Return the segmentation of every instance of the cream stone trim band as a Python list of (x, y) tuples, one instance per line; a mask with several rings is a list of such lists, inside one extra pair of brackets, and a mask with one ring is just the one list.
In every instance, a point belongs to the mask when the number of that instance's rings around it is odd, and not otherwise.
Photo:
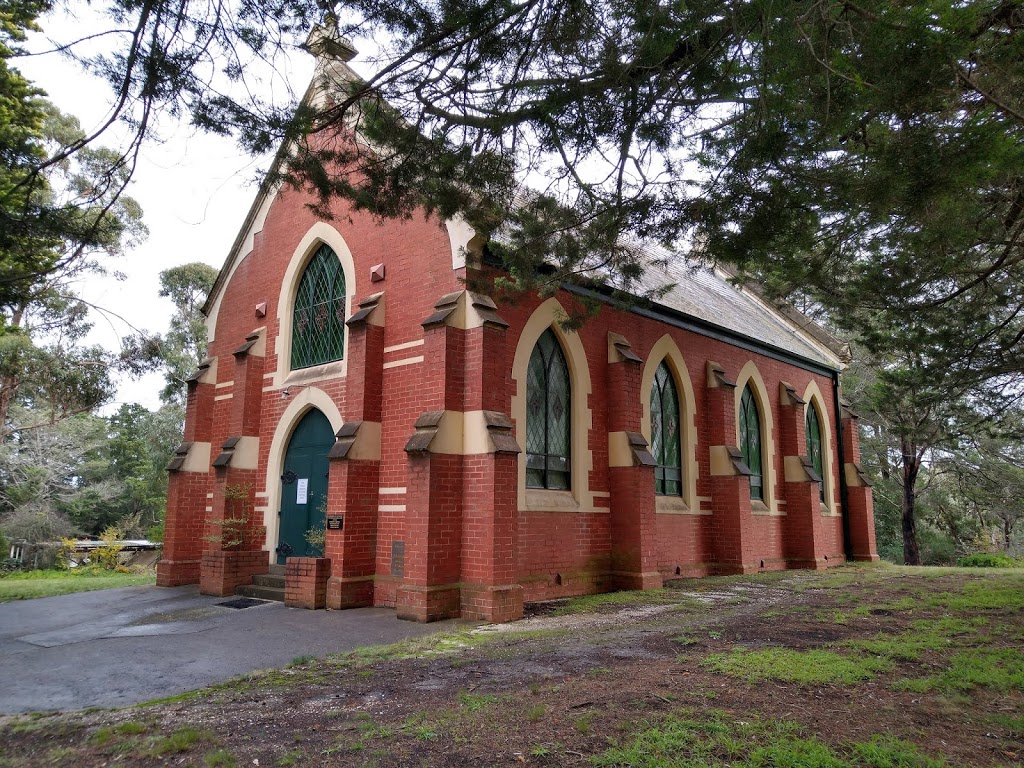
[(846, 479), (848, 487), (870, 487), (871, 484), (863, 470), (858, 464), (848, 462), (845, 466)]
[(809, 473), (803, 457), (798, 455), (794, 456), (784, 456), (784, 478), (786, 482), (798, 483), (815, 481)]
[[(463, 412), (450, 410), (441, 412), (436, 424), (431, 427), (432, 431), (428, 439), (424, 438), (429, 453), (455, 455), (478, 455), (494, 453), (500, 449), (504, 450), (510, 446), (495, 444), (495, 440), (505, 440), (505, 438), (496, 438), (489, 428), (494, 425), (488, 422), (487, 412), (480, 410)], [(499, 416), (507, 425), (507, 416)], [(421, 445), (415, 450), (422, 450)]]
[(231, 387), (235, 384), (234, 379), (226, 382), (222, 382), (215, 384), (215, 389), (221, 389)]
[(412, 341), (406, 342), (384, 347), (383, 352), (388, 353), (394, 352), (418, 346), (424, 345), (425, 341), (423, 338)]
[(407, 493), (407, 487), (381, 487), (378, 491), (380, 495), (402, 495)]
[(740, 450), (734, 446), (719, 445), (710, 447), (710, 472), (712, 476), (746, 476), (751, 473), (743, 462)]
[(214, 384), (216, 389), (218, 365), (218, 357), (212, 357), (203, 361), (204, 368), (201, 367), (201, 372), (199, 376), (196, 380), (196, 384)]
[(424, 356), (417, 356), (415, 357), (405, 358), (385, 363), (382, 366), (383, 369), (387, 369), (401, 367), (420, 363), (424, 361)]
[(228, 394), (215, 396), (213, 401), (221, 401), (231, 399), (233, 398), (233, 392)]
[(353, 443), (346, 454), (346, 459), (351, 460), (381, 461), (381, 424), (378, 422), (362, 421)]
[[(193, 442), (190, 447), (188, 452), (182, 465), (178, 471), (183, 472), (193, 472), (208, 473), (210, 470), (212, 447), (210, 442)], [(213, 494), (208, 494), (207, 498), (213, 498)]]
[(245, 341), (233, 354), (237, 355), (242, 354), (246, 354), (258, 357), (266, 357), (266, 352), (267, 326), (262, 326), (255, 329), (247, 335)]
[(609, 467), (631, 467), (639, 465), (650, 466), (655, 466), (655, 462), (649, 451), (649, 444), (644, 436), (634, 432), (618, 431), (619, 432), (608, 432)]
[(407, 507), (404, 503), (399, 505), (378, 505), (378, 512), (406, 512)]
[(231, 461), (231, 467), (234, 469), (244, 469), (253, 470), (258, 469), (259, 455), (259, 447), (260, 439), (256, 436), (241, 436), (235, 446)]

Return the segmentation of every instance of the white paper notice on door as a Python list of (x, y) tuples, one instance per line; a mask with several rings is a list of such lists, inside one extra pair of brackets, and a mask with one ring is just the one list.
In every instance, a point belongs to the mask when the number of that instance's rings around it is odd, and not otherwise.
[(308, 478), (301, 478), (297, 480), (297, 493), (296, 504), (301, 505), (307, 504), (308, 490)]

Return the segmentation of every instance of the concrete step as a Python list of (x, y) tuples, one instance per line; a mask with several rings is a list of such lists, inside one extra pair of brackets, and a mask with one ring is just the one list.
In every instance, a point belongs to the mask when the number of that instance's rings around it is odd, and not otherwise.
[(236, 588), (236, 594), (242, 596), (274, 601), (280, 602), (284, 602), (285, 595), (285, 591), (283, 587), (279, 588), (254, 585), (246, 585)]
[(263, 574), (265, 575), (257, 575), (253, 576), (253, 584), (259, 586), (281, 589), (285, 588), (285, 575)]
[(284, 576), (286, 572), (286, 567), (287, 566), (283, 565), (274, 564), (269, 566), (269, 574), (273, 575)]

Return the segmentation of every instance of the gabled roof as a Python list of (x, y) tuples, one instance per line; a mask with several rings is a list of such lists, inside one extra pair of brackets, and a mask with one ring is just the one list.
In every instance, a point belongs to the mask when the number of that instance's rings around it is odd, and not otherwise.
[[(251, 250), (251, 244), (246, 245), (255, 232), (253, 228), (266, 213), (267, 207), (279, 191), (279, 185), (271, 182), (280, 177), (280, 170), (291, 150), (288, 144), (282, 143), (276, 153), (224, 262), (201, 310), (208, 318), (237, 263)], [(324, 99), (324, 83), (332, 81), (338, 82), (359, 80), (359, 75), (346, 63), (356, 56), (356, 51), (346, 39), (327, 33), (322, 27), (315, 27), (303, 47), (317, 57), (317, 67), (299, 104), (312, 104)]]

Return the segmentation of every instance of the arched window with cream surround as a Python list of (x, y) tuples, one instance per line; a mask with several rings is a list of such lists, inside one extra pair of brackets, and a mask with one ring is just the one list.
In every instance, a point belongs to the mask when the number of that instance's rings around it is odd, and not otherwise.
[(292, 369), (306, 368), (339, 360), (343, 358), (346, 305), (346, 289), (344, 271), (335, 253), (327, 244), (320, 246), (307, 265), (300, 280), (293, 307), (291, 350), (290, 360)]
[(743, 460), (751, 472), (749, 477), (751, 500), (764, 501), (764, 482), (762, 458), (762, 428), (760, 410), (749, 383), (744, 389), (742, 394), (739, 412), (739, 446)]
[(805, 427), (807, 456), (813, 468), (822, 479), (818, 481), (820, 501), (825, 502), (825, 490), (823, 464), (823, 447), (821, 425), (821, 420), (814, 402), (808, 402)]
[(683, 496), (683, 481), (681, 461), (681, 432), (680, 401), (673, 377), (666, 362), (662, 361), (656, 370), (650, 393), (651, 433), (651, 451), (657, 463), (655, 470), (655, 494), (667, 496)]
[(558, 340), (550, 327), (539, 338), (531, 354), (527, 375), (526, 428), (526, 485), (530, 488), (569, 490), (571, 486), (571, 385), (568, 365)]

